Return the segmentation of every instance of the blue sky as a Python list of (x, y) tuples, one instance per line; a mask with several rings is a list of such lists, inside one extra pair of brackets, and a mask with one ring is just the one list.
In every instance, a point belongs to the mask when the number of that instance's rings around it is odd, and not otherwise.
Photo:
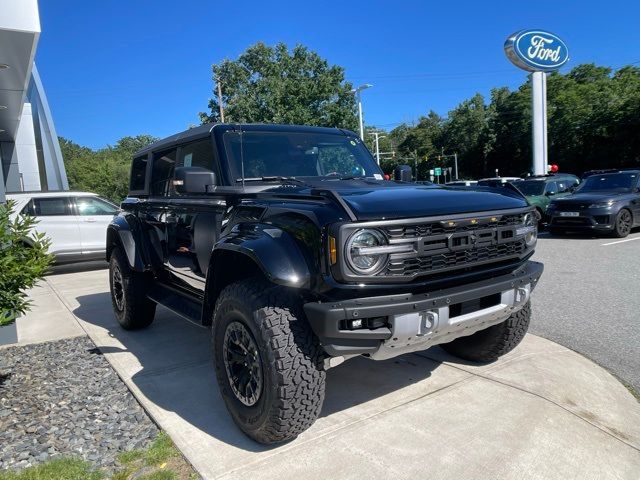
[(639, 2), (625, 1), (478, 1), (362, 2), (304, 1), (126, 0), (40, 0), (41, 33), (36, 60), (45, 86), (59, 135), (95, 149), (115, 142), (123, 136), (147, 133), (163, 137), (199, 123), (197, 113), (206, 109), (211, 92), (211, 64), (237, 56), (254, 42), (304, 44), (331, 62), (345, 67), (347, 79), (357, 84), (369, 82), (375, 86), (363, 93), (365, 123), (389, 129), (404, 121), (412, 122), (432, 108), (442, 115), (476, 92), (486, 94), (495, 86), (517, 87), (527, 76), (506, 60), (502, 46), (507, 35), (522, 28), (543, 28), (558, 34), (568, 45), (571, 57), (563, 72), (580, 63), (589, 62), (616, 67), (640, 61)]

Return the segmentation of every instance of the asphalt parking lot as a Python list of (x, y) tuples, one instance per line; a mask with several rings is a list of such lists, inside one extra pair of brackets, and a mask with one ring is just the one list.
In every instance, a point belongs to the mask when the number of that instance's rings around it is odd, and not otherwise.
[(545, 263), (545, 273), (534, 294), (535, 310), (530, 332), (557, 342), (586, 356), (607, 369), (636, 391), (640, 391), (640, 232), (637, 228), (631, 235), (624, 239), (578, 235), (552, 236), (546, 233), (541, 234), (534, 258)]

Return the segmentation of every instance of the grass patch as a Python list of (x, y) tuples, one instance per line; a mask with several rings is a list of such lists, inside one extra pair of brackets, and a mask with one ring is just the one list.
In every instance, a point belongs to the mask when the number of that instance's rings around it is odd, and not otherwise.
[(135, 475), (137, 480), (188, 480), (200, 478), (186, 461), (166, 433), (161, 432), (148, 448), (124, 452), (118, 455), (119, 469), (109, 477), (103, 472), (97, 469), (89, 463), (76, 459), (57, 459), (18, 471), (8, 471), (0, 472), (0, 480), (107, 480), (126, 480)]
[(40, 465), (27, 468), (18, 472), (8, 471), (0, 472), (0, 480), (100, 480), (104, 478), (103, 473), (94, 469), (92, 465), (81, 460), (73, 459), (55, 459)]

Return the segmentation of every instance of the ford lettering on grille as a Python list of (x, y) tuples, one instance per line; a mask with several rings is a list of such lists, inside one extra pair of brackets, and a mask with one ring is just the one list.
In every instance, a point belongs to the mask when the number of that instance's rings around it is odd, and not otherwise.
[(387, 268), (382, 274), (392, 276), (414, 276), (468, 267), (485, 263), (500, 261), (519, 256), (525, 249), (524, 241), (516, 236), (516, 228), (522, 218), (518, 215), (503, 217), (494, 222), (481, 222), (465, 220), (456, 222), (453, 227), (441, 222), (426, 224), (410, 225), (402, 227), (388, 227), (386, 230), (392, 244), (400, 244), (413, 243), (415, 252), (391, 254)]

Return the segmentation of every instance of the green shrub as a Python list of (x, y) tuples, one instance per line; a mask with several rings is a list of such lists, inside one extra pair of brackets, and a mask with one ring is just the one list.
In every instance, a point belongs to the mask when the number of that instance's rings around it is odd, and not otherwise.
[(0, 204), (0, 326), (10, 324), (21, 314), (25, 313), (30, 307), (30, 302), (27, 298), (25, 290), (34, 286), (37, 281), (46, 273), (53, 260), (53, 256), (47, 253), (50, 242), (42, 233), (36, 233), (32, 230), (37, 221), (32, 217), (21, 215), (13, 217), (14, 209), (14, 203), (10, 201), (5, 204)]

